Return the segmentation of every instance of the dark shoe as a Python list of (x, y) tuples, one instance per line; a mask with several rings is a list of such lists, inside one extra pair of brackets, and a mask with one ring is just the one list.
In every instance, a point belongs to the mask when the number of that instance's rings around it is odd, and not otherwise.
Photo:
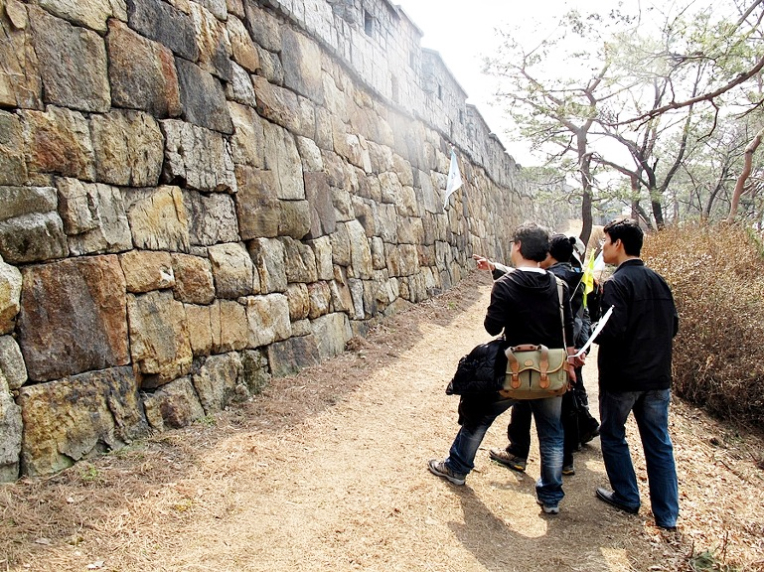
[(506, 450), (502, 449), (492, 448), (489, 452), (490, 458), (509, 468), (518, 472), (523, 472), (526, 470), (527, 460), (510, 454)]
[(657, 523), (657, 527), (662, 530), (667, 532), (671, 532), (672, 533), (677, 531), (677, 530), (676, 526), (665, 526), (658, 524)]
[(573, 464), (571, 463), (572, 464), (564, 465), (562, 469), (562, 474), (565, 476), (572, 476), (576, 474), (576, 472)]
[(639, 507), (630, 507), (619, 502), (614, 498), (615, 493), (603, 488), (596, 488), (596, 494), (597, 498), (610, 505), (616, 508), (626, 512), (630, 514), (637, 514), (639, 511)]
[(436, 459), (431, 459), (428, 464), (429, 470), (434, 474), (449, 481), (453, 484), (459, 486), (463, 486), (465, 483), (466, 475), (453, 472), (445, 463), (446, 462)]
[(592, 421), (593, 423), (586, 428), (581, 430), (579, 439), (581, 444), (585, 444), (591, 441), (600, 434), (599, 429), (599, 425), (593, 418)]
[(559, 515), (559, 505), (548, 505), (540, 500), (536, 500), (537, 504), (541, 506), (544, 513), (550, 515)]

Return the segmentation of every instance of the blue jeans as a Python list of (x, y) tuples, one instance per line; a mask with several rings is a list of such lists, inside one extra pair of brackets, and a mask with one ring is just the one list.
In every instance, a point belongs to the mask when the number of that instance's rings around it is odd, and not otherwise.
[(639, 508), (640, 500), (637, 481), (625, 433), (625, 424), (629, 414), (633, 411), (642, 442), (646, 462), (652, 511), (657, 525), (664, 527), (675, 527), (679, 511), (678, 500), (678, 485), (672, 444), (668, 431), (668, 414), (670, 398), (670, 389), (632, 392), (614, 392), (601, 390), (599, 396), (601, 422), (600, 437), (604, 464), (617, 502), (631, 508)]
[[(562, 488), (563, 431), (560, 419), (562, 396), (523, 402), (530, 404), (536, 424), (538, 436), (541, 461), (541, 473), (536, 485), (537, 498), (547, 506), (557, 506), (564, 496)], [(463, 396), (459, 407), (461, 427), (452, 445), (445, 463), (453, 472), (467, 475), (474, 467), (474, 459), (485, 434), (496, 418), (514, 404), (514, 400), (493, 400), (482, 397)]]

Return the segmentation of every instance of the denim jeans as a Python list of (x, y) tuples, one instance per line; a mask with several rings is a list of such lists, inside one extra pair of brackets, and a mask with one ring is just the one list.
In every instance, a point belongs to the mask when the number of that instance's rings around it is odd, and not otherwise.
[[(546, 505), (557, 506), (564, 495), (562, 488), (563, 434), (560, 418), (562, 396), (521, 402), (529, 404), (534, 416), (540, 445), (541, 473), (536, 485), (537, 498)], [(453, 472), (467, 475), (474, 467), (474, 459), (486, 432), (497, 417), (515, 403), (513, 400), (490, 400), (480, 397), (463, 396), (460, 405), (460, 421), (462, 425), (452, 445), (445, 463)]]
[[(531, 425), (532, 409), (529, 401), (519, 401), (512, 407), (510, 423), (507, 428), (507, 434), (509, 443), (506, 449), (509, 454), (527, 460), (531, 444)], [(563, 459), (563, 466), (573, 464), (573, 453), (578, 445), (578, 427), (574, 409), (573, 392), (567, 392), (562, 398), (561, 420), (563, 427), (564, 438)]]
[(678, 485), (672, 444), (668, 431), (668, 414), (670, 398), (670, 389), (632, 392), (614, 392), (601, 390), (599, 396), (601, 422), (600, 435), (604, 464), (617, 501), (630, 508), (639, 508), (640, 502), (637, 481), (625, 433), (625, 424), (629, 414), (633, 411), (642, 442), (646, 463), (652, 511), (657, 525), (664, 527), (675, 527), (679, 511), (678, 502)]

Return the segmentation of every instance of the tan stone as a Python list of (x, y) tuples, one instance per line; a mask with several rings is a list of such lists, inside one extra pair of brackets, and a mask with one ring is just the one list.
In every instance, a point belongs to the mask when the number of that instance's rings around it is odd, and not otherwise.
[(249, 338), (248, 347), (253, 348), (269, 345), (275, 341), (285, 340), (292, 334), (289, 316), (289, 304), (286, 296), (282, 294), (270, 294), (265, 296), (250, 297), (246, 299), (247, 307), (247, 317), (249, 325)]
[(33, 38), (25, 5), (17, 0), (6, 0), (4, 13), (0, 9), (0, 60), (3, 64), (0, 68), (0, 105), (11, 108), (16, 107), (31, 109), (42, 109), (42, 86), (37, 55), (34, 49)]
[(240, 243), (225, 243), (211, 246), (208, 250), (218, 298), (227, 298), (234, 299), (252, 294), (259, 291), (259, 277), (256, 273), (251, 259), (244, 245)]
[(329, 286), (326, 282), (316, 282), (308, 285), (308, 289), (310, 302), (310, 307), (309, 318), (313, 320), (329, 312), (332, 298), (331, 294), (331, 290)]
[(285, 248), (281, 240), (262, 238), (253, 240), (248, 243), (248, 250), (258, 272), (260, 279), (261, 292), (265, 294), (273, 292), (285, 292), (287, 287)]
[(256, 108), (259, 115), (292, 132), (299, 132), (300, 128), (298, 99), (296, 94), (270, 82), (263, 76), (255, 76), (253, 81), (257, 104)]
[(134, 293), (143, 293), (155, 290), (170, 288), (174, 286), (175, 280), (170, 253), (164, 252), (142, 251), (134, 250), (119, 256), (120, 262), (125, 278), (127, 291)]
[(208, 355), (212, 352), (214, 343), (212, 313), (215, 308), (212, 306), (201, 306), (190, 304), (184, 304), (187, 319), (190, 343), (194, 356)]
[(286, 292), (289, 308), (290, 319), (293, 323), (299, 320), (303, 320), (308, 317), (310, 309), (310, 300), (307, 286), (302, 283), (289, 284)]
[(229, 17), (227, 23), (227, 30), (231, 45), (234, 60), (241, 66), (250, 72), (255, 73), (259, 67), (259, 58), (258, 53), (244, 25), (240, 19), (235, 17)]
[(222, 410), (236, 397), (238, 380), (242, 372), (242, 363), (238, 353), (233, 352), (223, 355), (209, 356), (191, 379), (201, 404), (208, 415)]
[[(175, 284), (173, 290), (176, 299), (189, 304), (209, 304), (215, 299), (215, 289), (212, 268), (209, 260), (201, 257), (182, 254), (172, 254), (172, 266), (175, 277)], [(188, 324), (193, 324), (190, 316)]]
[(125, 0), (39, 0), (39, 5), (55, 15), (76, 24), (82, 25), (98, 32), (107, 32), (107, 19), (112, 17), (127, 21), (127, 16)]
[(277, 197), (277, 184), (274, 172), (258, 170), (242, 165), (236, 167), (236, 175), (239, 191), (236, 196), (236, 208), (241, 238), (245, 240), (257, 238), (266, 238), (278, 236), (280, 219), (279, 201)]
[(23, 425), (22, 420), (21, 409), (14, 400), (2, 371), (0, 368), (0, 483), (15, 481), (19, 475)]
[(124, 196), (127, 203), (127, 214), (135, 246), (142, 249), (155, 250), (188, 251), (189, 245), (189, 223), (181, 191), (178, 187), (164, 186), (154, 190), (140, 191), (127, 191)]
[(262, 169), (264, 165), (264, 154), (265, 142), (262, 124), (252, 108), (234, 102), (229, 102), (228, 106), (235, 129), (235, 132), (231, 139), (231, 152), (234, 165), (246, 165)]
[(27, 183), (27, 170), (24, 152), (24, 141), (22, 125), (19, 117), (14, 114), (0, 111), (0, 185), (23, 185)]
[(244, 349), (249, 345), (249, 326), (246, 307), (238, 302), (229, 300), (219, 300), (211, 308), (211, 319), (213, 339), (213, 352), (218, 353)]
[(190, 5), (190, 15), (194, 26), (196, 37), (196, 42), (200, 52), (198, 61), (198, 65), (204, 70), (226, 81), (232, 80), (230, 59), (232, 51), (229, 39), (224, 25), (204, 6), (193, 1)]
[(184, 377), (159, 388), (152, 394), (142, 394), (147, 418), (153, 429), (160, 431), (170, 428), (182, 428), (203, 417), (205, 414), (189, 377)]
[(20, 300), (22, 285), (22, 276), (20, 271), (14, 266), (9, 265), (3, 262), (0, 257), (0, 334), (6, 334), (13, 331), (15, 324), (15, 319), (20, 309)]

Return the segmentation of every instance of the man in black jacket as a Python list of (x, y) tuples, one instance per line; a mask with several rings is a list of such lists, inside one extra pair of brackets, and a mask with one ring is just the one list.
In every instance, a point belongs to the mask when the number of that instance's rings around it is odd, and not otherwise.
[(598, 357), (600, 415), (601, 419), (600, 436), (604, 463), (613, 492), (599, 487), (596, 492), (598, 499), (635, 515), (640, 507), (639, 491), (625, 432), (625, 423), (632, 410), (639, 429), (646, 461), (652, 511), (658, 526), (670, 530), (675, 529), (678, 515), (678, 487), (672, 443), (668, 431), (668, 414), (670, 398), (672, 341), (678, 330), (678, 316), (670, 289), (663, 278), (645, 266), (639, 257), (643, 242), (643, 232), (634, 220), (617, 220), (609, 223), (603, 229), (606, 237), (603, 248), (604, 262), (618, 266), (614, 274), (604, 285), (602, 310), (613, 307), (612, 316), (596, 340), (600, 347)]
[[(523, 344), (543, 344), (551, 348), (562, 348), (566, 339), (572, 342), (567, 349), (569, 354), (575, 353), (573, 345), (573, 321), (568, 290), (564, 286), (563, 305), (564, 321), (560, 315), (557, 281), (553, 275), (540, 268), (539, 263), (546, 258), (549, 238), (546, 231), (534, 224), (524, 224), (514, 232), (510, 257), (516, 269), (506, 274), (494, 283), (490, 303), (484, 323), (489, 334), (496, 335), (504, 331), (505, 347)], [(486, 432), (496, 418), (515, 402), (510, 399), (502, 399), (498, 392), (485, 395), (463, 395), (459, 405), (459, 422), (461, 427), (445, 460), (434, 459), (429, 462), (430, 471), (456, 485), (464, 485), (467, 474), (474, 468), (474, 458)], [(562, 396), (530, 401), (536, 423), (539, 438), (541, 458), (541, 475), (536, 485), (537, 500), (546, 514), (558, 514), (559, 504), (564, 495), (562, 488), (563, 432), (560, 417)], [(570, 376), (574, 379), (573, 366), (569, 365)], [(563, 338), (563, 321), (566, 333)]]

